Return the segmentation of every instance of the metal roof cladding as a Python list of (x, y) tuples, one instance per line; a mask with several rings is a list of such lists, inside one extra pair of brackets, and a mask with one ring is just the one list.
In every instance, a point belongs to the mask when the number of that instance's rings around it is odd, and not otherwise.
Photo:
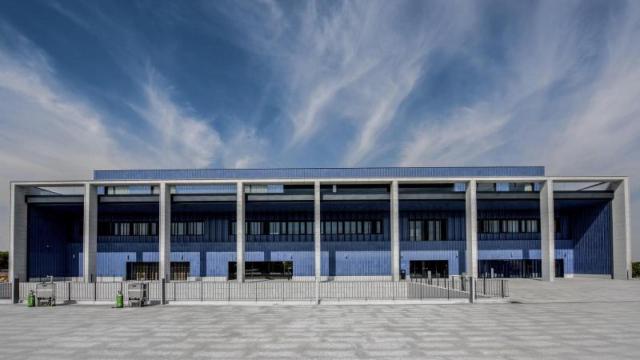
[(150, 169), (94, 170), (94, 180), (176, 180), (185, 179), (189, 180), (196, 179), (311, 179), (334, 178), (386, 178), (409, 177), (485, 177), (508, 176), (545, 176), (545, 170), (543, 166), (491, 166), (487, 167), (373, 167), (351, 168), (282, 168), (260, 169)]

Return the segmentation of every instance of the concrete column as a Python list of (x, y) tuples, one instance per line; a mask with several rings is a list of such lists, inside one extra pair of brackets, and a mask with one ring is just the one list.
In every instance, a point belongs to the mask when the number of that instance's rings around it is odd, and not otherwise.
[(398, 190), (399, 186), (398, 181), (392, 181), (391, 186), (391, 192), (390, 197), (391, 201), (390, 208), (390, 222), (391, 226), (390, 230), (391, 242), (391, 261), (392, 277), (393, 281), (400, 281), (400, 250), (399, 217), (399, 201)]
[(615, 279), (631, 279), (631, 239), (630, 216), (630, 196), (628, 178), (611, 185), (614, 191), (614, 197), (612, 201), (612, 248), (613, 262), (612, 277)]
[(477, 237), (477, 185), (476, 180), (470, 180), (467, 185), (465, 200), (466, 241), (466, 272), (467, 276), (476, 277), (478, 276), (478, 260)]
[(320, 281), (321, 277), (321, 203), (320, 184), (319, 180), (314, 183), (314, 244), (315, 266), (315, 277), (316, 281)]
[(83, 232), (83, 276), (84, 282), (95, 282), (97, 273), (97, 236), (98, 214), (98, 207), (97, 186), (89, 184), (85, 184), (84, 201)]
[(541, 245), (541, 275), (543, 281), (553, 281), (555, 277), (555, 226), (553, 180), (547, 180), (541, 184), (540, 193), (540, 223)]
[(170, 281), (171, 269), (171, 258), (170, 260), (171, 249), (171, 186), (164, 183), (160, 183), (159, 204), (159, 280)]
[(244, 258), (245, 252), (245, 201), (244, 184), (238, 181), (237, 186), (236, 226), (236, 238), (237, 246), (236, 250), (237, 278), (237, 282), (244, 282), (245, 272), (245, 262)]
[(17, 278), (18, 280), (23, 282), (28, 281), (27, 274), (27, 204), (25, 198), (25, 192), (24, 188), (11, 183), (10, 234), (9, 270), (9, 280), (12, 281)]

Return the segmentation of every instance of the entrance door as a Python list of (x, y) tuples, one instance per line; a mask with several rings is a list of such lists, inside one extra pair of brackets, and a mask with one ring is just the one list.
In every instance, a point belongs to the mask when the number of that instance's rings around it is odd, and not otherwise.
[(410, 274), (411, 278), (427, 278), (430, 270), (432, 278), (446, 278), (449, 276), (448, 271), (448, 260), (415, 260), (410, 262)]
[[(541, 260), (537, 259), (519, 259), (515, 260), (479, 260), (479, 277), (491, 277), (492, 273), (491, 272), (493, 269), (493, 276), (499, 278), (534, 278), (541, 277)], [(564, 264), (563, 259), (555, 259), (555, 277), (564, 277)]]
[[(159, 280), (159, 262), (127, 262), (126, 270), (126, 280), (148, 281)], [(171, 262), (170, 276), (171, 280), (187, 280), (190, 272), (190, 262)]]
[[(245, 262), (245, 279), (291, 279), (293, 274), (293, 261), (259, 261), (257, 262)], [(228, 275), (229, 273), (229, 279), (237, 279), (237, 262), (229, 262)]]

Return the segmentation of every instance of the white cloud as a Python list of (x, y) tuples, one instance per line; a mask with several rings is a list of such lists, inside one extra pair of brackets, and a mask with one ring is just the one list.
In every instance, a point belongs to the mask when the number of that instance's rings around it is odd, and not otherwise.
[[(501, 69), (503, 76), (495, 79), (499, 85), (495, 91), (489, 92), (476, 103), (460, 109), (454, 109), (448, 117), (435, 119), (427, 115), (410, 131), (411, 135), (402, 150), (399, 162), (404, 165), (468, 165), (539, 164), (547, 166), (547, 173), (561, 175), (631, 175), (634, 197), (640, 196), (640, 168), (637, 164), (640, 150), (640, 44), (637, 40), (640, 35), (640, 5), (636, 2), (628, 2), (625, 9), (611, 16), (604, 33), (577, 20), (581, 3), (544, 3), (533, 13), (525, 31), (515, 42), (507, 62)], [(634, 258), (640, 258), (640, 242), (634, 242)], [(640, 214), (640, 202), (636, 198), (633, 202), (633, 213)], [(634, 234), (640, 233), (640, 221), (633, 221)]]
[[(68, 90), (58, 78), (46, 55), (19, 34), (5, 26), (2, 30), (9, 34), (18, 46), (10, 47), (0, 41), (0, 145), (0, 182), (6, 184), (12, 180), (36, 180), (83, 179), (91, 178), (93, 169), (152, 167), (190, 168), (211, 166), (215, 163), (232, 167), (250, 165), (261, 158), (266, 143), (251, 128), (240, 128), (226, 143), (208, 120), (195, 115), (184, 107), (177, 105), (169, 95), (170, 86), (163, 85), (159, 73), (139, 81), (144, 100), (139, 104), (130, 104), (145, 122), (144, 126), (117, 127), (118, 122), (109, 114), (96, 108), (81, 96)], [(7, 185), (0, 188), (0, 226), (2, 230), (0, 248), (8, 248), (9, 196)]]

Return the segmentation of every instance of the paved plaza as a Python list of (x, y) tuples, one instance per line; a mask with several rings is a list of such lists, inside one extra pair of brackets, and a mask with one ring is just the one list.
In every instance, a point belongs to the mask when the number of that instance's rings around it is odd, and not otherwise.
[[(408, 305), (242, 306), (155, 306), (139, 309), (115, 309), (105, 306), (60, 306), (53, 308), (28, 308), (23, 305), (0, 305), (0, 359), (113, 359), (254, 358), (267, 359), (338, 358), (451, 359), (471, 358), (476, 359), (637, 359), (640, 353), (640, 281), (565, 279), (549, 284), (534, 280), (511, 281), (512, 298), (518, 303), (504, 304)], [(544, 302), (538, 295), (550, 296), (550, 302)]]

